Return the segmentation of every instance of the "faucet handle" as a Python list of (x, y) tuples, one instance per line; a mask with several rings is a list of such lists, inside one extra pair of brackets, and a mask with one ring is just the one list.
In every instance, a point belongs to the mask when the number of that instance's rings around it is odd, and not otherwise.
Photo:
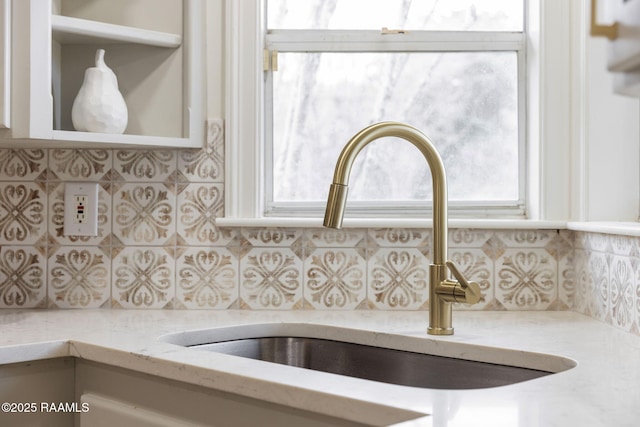
[(463, 275), (460, 271), (457, 266), (453, 261), (449, 260), (448, 259), (445, 263), (457, 281), (461, 284), (463, 288), (465, 288), (469, 286), (469, 282), (468, 281)]
[(480, 287), (478, 283), (473, 281), (468, 281), (460, 271), (455, 263), (448, 259), (445, 263), (453, 275), (460, 285), (463, 295), (459, 295), (463, 301), (458, 302), (464, 302), (470, 304), (474, 304), (480, 301), (481, 296), (481, 292)]

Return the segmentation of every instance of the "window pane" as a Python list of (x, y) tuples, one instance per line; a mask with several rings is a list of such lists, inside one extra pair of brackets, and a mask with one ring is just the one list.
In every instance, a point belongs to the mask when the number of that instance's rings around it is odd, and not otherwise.
[(268, 29), (369, 29), (379, 30), (383, 27), (412, 30), (473, 31), (523, 31), (523, 0), (303, 0), (268, 0)]
[[(519, 198), (517, 60), (515, 52), (423, 52), (413, 53), (280, 53), (280, 70), (273, 73), (273, 123), (274, 201), (325, 201), (336, 160), (344, 144), (360, 129), (374, 122), (392, 120), (406, 122), (423, 131), (435, 144), (442, 156), (448, 175), (450, 200), (479, 201), (515, 201)], [(352, 171), (349, 200), (431, 200), (431, 178), (426, 162), (414, 146), (403, 140), (374, 141), (359, 156)]]

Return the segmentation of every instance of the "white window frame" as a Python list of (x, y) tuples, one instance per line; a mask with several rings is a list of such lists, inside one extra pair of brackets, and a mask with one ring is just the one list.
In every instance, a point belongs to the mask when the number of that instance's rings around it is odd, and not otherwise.
[[(526, 169), (526, 220), (568, 220), (572, 209), (572, 201), (569, 195), (572, 186), (570, 164), (572, 151), (571, 138), (571, 70), (570, 41), (571, 3), (548, 0), (528, 0), (527, 5), (527, 103), (526, 136), (527, 140)], [(322, 219), (296, 222), (289, 218), (281, 220), (264, 217), (263, 158), (265, 154), (264, 117), (264, 94), (262, 66), (262, 53), (265, 45), (263, 11), (260, 5), (261, 0), (246, 0), (242, 2), (225, 0), (227, 42), (225, 56), (226, 88), (226, 144), (225, 217), (218, 221), (220, 225), (270, 225), (291, 224), (317, 226)], [(398, 225), (396, 221), (379, 220), (376, 224)]]
[[(266, 50), (281, 52), (484, 52), (492, 51), (515, 52), (517, 56), (518, 76), (518, 172), (519, 178), (518, 199), (511, 202), (497, 202), (493, 201), (477, 202), (449, 202), (449, 216), (491, 217), (496, 216), (523, 218), (525, 213), (526, 187), (526, 125), (526, 35), (521, 32), (480, 32), (462, 31), (454, 32), (432, 31), (424, 32), (414, 31), (396, 35), (384, 35), (379, 31), (270, 30), (265, 39)], [(346, 216), (381, 217), (431, 216), (432, 209), (431, 202), (406, 201), (402, 202), (352, 202), (347, 205)], [(317, 216), (324, 214), (324, 204), (304, 202), (273, 203), (272, 184), (267, 178), (264, 187), (264, 216), (296, 217), (303, 212)], [(266, 124), (269, 127), (269, 104), (273, 96), (271, 92), (273, 72), (268, 72), (266, 76), (265, 93), (267, 98), (265, 106)], [(267, 159), (272, 156), (273, 132), (268, 128), (265, 134), (265, 155)], [(350, 43), (339, 43), (346, 38)], [(423, 185), (432, 185), (429, 181)], [(326, 184), (328, 190), (330, 182)]]

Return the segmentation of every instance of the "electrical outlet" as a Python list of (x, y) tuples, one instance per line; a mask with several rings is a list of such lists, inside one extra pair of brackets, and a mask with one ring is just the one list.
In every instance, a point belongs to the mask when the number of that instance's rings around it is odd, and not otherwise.
[(88, 195), (75, 194), (73, 198), (75, 205), (75, 210), (73, 213), (73, 220), (74, 224), (81, 224), (86, 223), (87, 217), (86, 211), (88, 199)]
[(98, 188), (98, 183), (65, 183), (64, 208), (64, 234), (67, 236), (97, 236), (98, 226), (97, 228)]

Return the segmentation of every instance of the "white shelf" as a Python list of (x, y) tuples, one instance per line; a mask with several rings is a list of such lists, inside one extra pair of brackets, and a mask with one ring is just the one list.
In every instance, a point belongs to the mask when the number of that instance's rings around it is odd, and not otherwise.
[(72, 131), (54, 130), (51, 137), (46, 139), (6, 139), (0, 138), (0, 148), (14, 148), (18, 145), (22, 148), (52, 148), (93, 149), (97, 147), (109, 149), (152, 148), (168, 148), (172, 147), (189, 148), (201, 148), (202, 144), (199, 141), (188, 138), (122, 134), (110, 134)]
[(51, 15), (51, 22), (53, 39), (63, 44), (87, 44), (104, 43), (108, 44), (119, 43), (130, 43), (167, 48), (179, 48), (182, 42), (182, 36), (176, 34), (161, 32), (82, 19), (58, 15)]
[(111, 146), (112, 147), (157, 147), (178, 146), (186, 148), (191, 147), (201, 147), (201, 145), (194, 145), (188, 138), (174, 137), (167, 137), (140, 135), (120, 134), (110, 134), (73, 131), (53, 130), (53, 138), (57, 147), (64, 145), (72, 147), (84, 148), (86, 143), (86, 148), (95, 147), (98, 143), (105, 147)]
[[(0, 128), (0, 147), (39, 148), (183, 148), (202, 147), (205, 140), (204, 112), (205, 60), (204, 44), (205, 0), (178, 0), (167, 3), (164, 7), (147, 14), (148, 9), (156, 6), (156, 0), (136, 0), (135, 8), (131, 2), (114, 2), (110, 0), (92, 0), (90, 6), (75, 0), (59, 2), (52, 0), (2, 0), (11, 4), (11, 106), (11, 128)], [(97, 48), (107, 48), (129, 113), (129, 125), (124, 135), (72, 131), (71, 109), (90, 61)], [(94, 20), (114, 16), (110, 22), (118, 23), (116, 16), (127, 16), (126, 26)], [(58, 14), (64, 4), (68, 15)]]

